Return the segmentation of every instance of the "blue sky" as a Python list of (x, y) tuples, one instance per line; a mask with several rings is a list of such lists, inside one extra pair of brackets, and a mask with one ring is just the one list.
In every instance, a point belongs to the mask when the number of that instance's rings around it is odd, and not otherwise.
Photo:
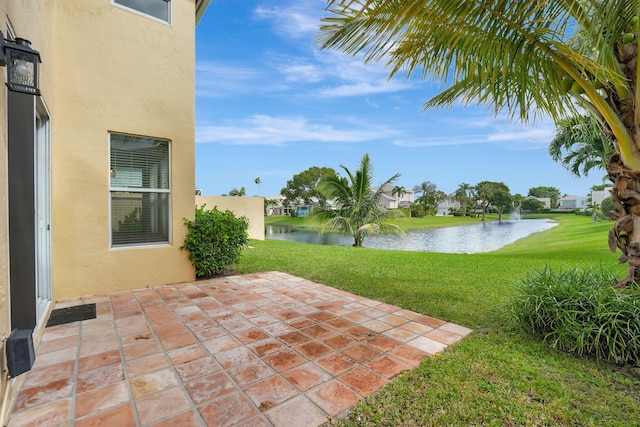
[[(546, 151), (556, 129), (549, 119), (525, 125), (509, 122), (505, 116), (495, 117), (482, 107), (457, 105), (449, 109), (423, 111), (422, 104), (444, 88), (436, 83), (400, 77), (389, 81), (382, 64), (365, 64), (359, 59), (334, 51), (320, 51), (315, 41), (326, 3), (322, 0), (213, 0), (198, 26), (196, 35), (196, 185), (206, 195), (222, 195), (234, 188), (246, 187), (247, 195), (271, 196), (279, 193), (289, 179), (312, 166), (330, 167), (339, 172), (341, 163), (354, 172), (363, 154), (368, 153), (374, 167), (375, 183), (381, 183), (398, 172), (402, 175), (395, 183), (410, 189), (424, 181), (434, 182), (440, 190), (451, 193), (463, 182), (474, 185), (483, 180), (505, 182), (514, 194), (526, 195), (531, 186), (552, 186), (567, 194), (586, 195), (592, 185), (600, 184), (604, 172), (594, 170), (588, 178), (578, 179), (550, 159)], [(260, 186), (254, 183), (258, 176), (262, 182)]]

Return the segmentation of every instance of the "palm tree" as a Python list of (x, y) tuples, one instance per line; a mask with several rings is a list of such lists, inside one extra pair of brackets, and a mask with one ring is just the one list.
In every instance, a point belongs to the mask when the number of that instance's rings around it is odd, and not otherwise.
[(589, 209), (593, 210), (592, 218), (594, 223), (598, 221), (598, 213), (601, 212), (601, 207), (599, 203), (597, 202), (592, 202), (587, 205), (587, 209)]
[(246, 191), (245, 187), (241, 187), (239, 190), (236, 188), (232, 188), (232, 190), (230, 190), (228, 194), (229, 196), (238, 197), (242, 197), (246, 195)]
[(456, 191), (455, 190), (454, 196), (462, 205), (463, 212), (466, 216), (467, 210), (467, 204), (471, 195), (471, 194), (474, 189), (474, 187), (467, 183), (461, 183)]
[(580, 115), (561, 120), (558, 125), (555, 138), (551, 141), (548, 151), (554, 161), (561, 163), (563, 167), (578, 177), (582, 175), (587, 176), (589, 171), (593, 169), (605, 169), (607, 159), (613, 152), (613, 146), (603, 132), (601, 124), (592, 116), (586, 115)]
[(258, 185), (258, 196), (260, 196), (260, 185), (262, 182), (260, 177), (256, 177), (258, 178), (255, 178), (254, 182)]
[(443, 83), (450, 83), (446, 89), (425, 103), (425, 108), (451, 105), (460, 100), (465, 103), (478, 102), (499, 113), (526, 121), (534, 114), (546, 114), (556, 122), (588, 111), (602, 126), (602, 133), (613, 143), (615, 154), (608, 159), (606, 167), (610, 179), (614, 182), (613, 201), (620, 206), (619, 218), (610, 233), (610, 249), (623, 251), (622, 261), (629, 260), (628, 276), (617, 285), (640, 281), (640, 212), (640, 173), (640, 134), (637, 130), (640, 119), (640, 95), (637, 63), (640, 5), (637, 0), (549, 0), (544, 2), (524, 0), (362, 0), (356, 1), (328, 0), (329, 17), (325, 17), (318, 40), (322, 48), (334, 48), (353, 55), (362, 53), (365, 61), (383, 61), (390, 71), (390, 78), (400, 73), (408, 77), (418, 70), (424, 78), (428, 77)]
[(392, 192), (391, 191), (392, 196), (396, 195), (397, 205), (399, 208), (399, 201), (407, 192), (405, 187), (396, 185), (395, 187), (394, 185)]
[(336, 205), (336, 209), (324, 208), (318, 208), (314, 217), (320, 220), (323, 225), (323, 230), (334, 228), (354, 237), (354, 247), (361, 247), (365, 236), (370, 235), (387, 233), (402, 234), (402, 230), (398, 226), (386, 222), (392, 212), (379, 206), (379, 201), (382, 196), (384, 186), (390, 184), (398, 178), (401, 174), (396, 174), (383, 183), (376, 192), (372, 192), (373, 170), (368, 154), (365, 154), (361, 160), (359, 169), (353, 173), (343, 165), (339, 165), (347, 174), (346, 178), (335, 175), (326, 177), (317, 187), (326, 195), (327, 200), (333, 200)]
[(486, 209), (490, 202), (491, 197), (493, 192), (493, 187), (491, 182), (487, 181), (482, 181), (475, 186), (476, 197), (480, 200), (482, 209), (482, 217), (481, 221), (485, 222)]

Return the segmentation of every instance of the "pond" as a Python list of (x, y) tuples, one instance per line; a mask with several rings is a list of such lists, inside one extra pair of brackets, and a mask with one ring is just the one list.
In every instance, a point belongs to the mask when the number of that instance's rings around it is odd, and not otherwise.
[[(493, 251), (537, 232), (547, 230), (557, 225), (555, 221), (547, 219), (528, 219), (524, 220), (482, 223), (433, 229), (422, 229), (408, 230), (406, 237), (390, 235), (367, 236), (364, 241), (364, 246), (371, 248), (427, 252), (458, 253), (476, 253)], [(321, 233), (316, 230), (283, 226), (267, 225), (265, 235), (266, 239), (285, 240), (313, 244), (348, 246), (353, 244), (353, 237), (334, 232)]]

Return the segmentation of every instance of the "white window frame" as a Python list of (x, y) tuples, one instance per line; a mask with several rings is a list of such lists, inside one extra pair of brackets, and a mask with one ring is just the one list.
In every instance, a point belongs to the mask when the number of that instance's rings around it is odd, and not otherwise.
[[(143, 135), (134, 135), (122, 132), (110, 131), (108, 134), (109, 158), (109, 173), (108, 177), (109, 181), (108, 189), (109, 207), (108, 226), (110, 250), (118, 250), (135, 248), (162, 247), (172, 245), (172, 227), (173, 223), (171, 190), (172, 164), (172, 147), (171, 140), (164, 138), (154, 137)], [(111, 175), (114, 171), (111, 168), (111, 139), (112, 135), (127, 136), (131, 136), (166, 142), (168, 148), (167, 152), (168, 160), (168, 189), (159, 188), (115, 187), (111, 187)], [(118, 244), (113, 244), (113, 228), (112, 208), (113, 193), (119, 192), (142, 193), (167, 194), (167, 241), (151, 242), (147, 243), (143, 242), (136, 243)]]
[(168, 3), (168, 19), (166, 20), (159, 18), (139, 10), (116, 2), (118, 0), (110, 0), (111, 4), (116, 7), (126, 10), (139, 15), (149, 18), (158, 22), (170, 25), (172, 24), (172, 18), (173, 0), (160, 0), (165, 1)]

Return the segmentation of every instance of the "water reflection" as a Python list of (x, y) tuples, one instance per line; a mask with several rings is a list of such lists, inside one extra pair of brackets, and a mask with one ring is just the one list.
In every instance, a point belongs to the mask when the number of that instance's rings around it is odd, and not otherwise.
[[(557, 222), (546, 219), (528, 219), (530, 220), (494, 222), (434, 229), (409, 230), (406, 237), (387, 235), (365, 237), (364, 247), (399, 250), (430, 252), (455, 253), (473, 253), (493, 251), (534, 233), (546, 230), (556, 226)], [(353, 244), (353, 238), (342, 234), (332, 232), (320, 233), (314, 230), (282, 226), (266, 225), (266, 239), (285, 240), (313, 244), (349, 246)]]

